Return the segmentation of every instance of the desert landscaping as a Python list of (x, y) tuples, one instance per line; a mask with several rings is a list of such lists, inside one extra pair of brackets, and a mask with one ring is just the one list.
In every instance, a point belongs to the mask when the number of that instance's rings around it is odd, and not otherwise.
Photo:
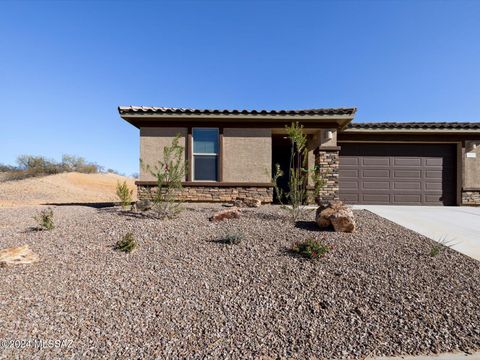
[[(66, 346), (40, 349), (6, 349), (1, 357), (55, 358), (78, 357), (105, 358), (114, 353), (123, 358), (342, 358), (363, 359), (383, 355), (421, 354), (480, 350), (480, 267), (478, 262), (446, 247), (438, 256), (431, 256), (432, 241), (366, 211), (355, 211), (356, 228), (354, 233), (335, 232), (330, 229), (320, 230), (314, 221), (315, 211), (308, 211), (294, 226), (285, 210), (276, 205), (237, 209), (241, 216), (221, 221), (209, 221), (216, 212), (228, 209), (219, 204), (184, 204), (184, 210), (174, 219), (158, 219), (152, 211), (133, 211), (119, 207), (51, 206), (55, 227), (49, 231), (38, 231), (34, 217), (47, 206), (19, 206), (0, 209), (0, 236), (3, 248), (27, 245), (40, 257), (37, 263), (0, 268), (3, 279), (0, 289), (0, 322), (3, 338), (28, 339), (36, 338), (65, 340)], [(319, 240), (329, 250), (317, 259), (307, 259), (291, 252), (293, 242), (307, 239)], [(114, 250), (115, 243), (130, 232), (137, 243), (134, 251), (127, 253)]]
[(127, 181), (128, 185), (135, 191), (134, 180), (135, 179), (111, 173), (95, 173), (89, 174), (74, 172), (38, 177), (33, 177), (15, 181), (1, 181), (1, 172), (0, 175), (0, 207), (49, 204), (64, 204), (68, 203), (72, 204), (87, 203), (105, 203), (118, 201), (115, 195), (116, 186), (118, 181)]

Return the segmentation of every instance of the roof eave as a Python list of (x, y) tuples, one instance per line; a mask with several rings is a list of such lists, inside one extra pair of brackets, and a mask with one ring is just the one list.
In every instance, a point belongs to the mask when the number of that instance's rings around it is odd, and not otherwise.
[(195, 122), (206, 121), (214, 123), (219, 122), (230, 123), (234, 124), (238, 122), (246, 123), (253, 122), (251, 123), (266, 122), (270, 123), (278, 121), (279, 123), (286, 122), (299, 122), (303, 124), (320, 123), (336, 123), (341, 129), (348, 125), (354, 118), (354, 114), (342, 115), (274, 115), (252, 114), (228, 114), (230, 115), (218, 114), (161, 114), (156, 113), (148, 114), (120, 114), (121, 118), (133, 125), (139, 128), (139, 122), (166, 123), (180, 121), (178, 120)]

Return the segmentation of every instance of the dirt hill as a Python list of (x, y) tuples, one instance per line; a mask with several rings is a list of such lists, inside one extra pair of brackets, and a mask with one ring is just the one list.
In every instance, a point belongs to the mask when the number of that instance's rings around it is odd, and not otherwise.
[(136, 199), (136, 192), (133, 178), (126, 177), (109, 173), (107, 174), (86, 174), (73, 172), (53, 175), (42, 177), (31, 178), (14, 181), (0, 182), (0, 207), (62, 203), (84, 203), (107, 202), (118, 201), (115, 194), (117, 181), (127, 181), (127, 183), (134, 191), (134, 199)]

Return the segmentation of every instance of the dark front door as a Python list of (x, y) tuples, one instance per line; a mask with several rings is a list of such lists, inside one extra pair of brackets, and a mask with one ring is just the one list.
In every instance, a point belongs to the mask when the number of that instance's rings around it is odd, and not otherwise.
[(456, 205), (456, 147), (452, 144), (392, 144), (341, 143), (339, 171), (339, 194), (342, 201), (352, 204), (386, 204), (409, 205)]
[[(278, 185), (284, 192), (288, 192), (288, 184), (290, 163), (291, 153), (291, 143), (289, 139), (284, 135), (272, 135), (272, 171), (275, 172), (275, 167), (277, 163), (285, 174), (282, 177), (278, 179)], [(278, 203), (277, 194), (275, 194), (274, 201)], [(272, 173), (273, 178), (274, 173)]]

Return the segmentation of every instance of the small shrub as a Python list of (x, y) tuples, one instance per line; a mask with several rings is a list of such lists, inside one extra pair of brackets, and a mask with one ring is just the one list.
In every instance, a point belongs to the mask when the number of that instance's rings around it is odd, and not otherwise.
[(54, 222), (53, 217), (54, 219), (53, 210), (50, 208), (42, 210), (36, 217), (35, 215), (35, 220), (38, 222), (40, 231), (41, 230), (52, 230), (54, 227)]
[(330, 251), (330, 247), (322, 242), (321, 240), (311, 239), (306, 239), (308, 240), (299, 241), (293, 244), (291, 251), (302, 256), (306, 258), (313, 259), (321, 257)]
[(116, 194), (120, 201), (122, 208), (125, 209), (132, 203), (132, 200), (133, 190), (129, 189), (129, 188), (126, 182), (121, 183), (117, 180), (116, 193)]
[(439, 255), (447, 249), (445, 248), (449, 248), (456, 244), (453, 244), (452, 240), (448, 240), (446, 236), (442, 236), (444, 237), (441, 237), (433, 243), (430, 251), (430, 255), (431, 257), (435, 257)]
[(128, 253), (132, 252), (137, 246), (137, 243), (132, 233), (130, 232), (125, 235), (124, 235), (122, 239), (117, 242), (114, 247), (114, 250), (116, 250)]
[(240, 244), (243, 239), (243, 234), (239, 233), (229, 233), (224, 237), (223, 242), (226, 244), (232, 245), (236, 245)]
[(150, 193), (154, 205), (153, 209), (161, 219), (169, 218), (173, 218), (179, 214), (183, 209), (181, 202), (177, 201), (177, 195), (182, 191), (182, 182), (185, 178), (187, 162), (184, 160), (185, 148), (179, 144), (181, 135), (177, 135), (172, 141), (172, 145), (163, 147), (163, 159), (158, 161), (157, 165), (153, 166), (146, 164), (141, 160), (142, 168), (156, 178), (157, 186), (156, 190)]

